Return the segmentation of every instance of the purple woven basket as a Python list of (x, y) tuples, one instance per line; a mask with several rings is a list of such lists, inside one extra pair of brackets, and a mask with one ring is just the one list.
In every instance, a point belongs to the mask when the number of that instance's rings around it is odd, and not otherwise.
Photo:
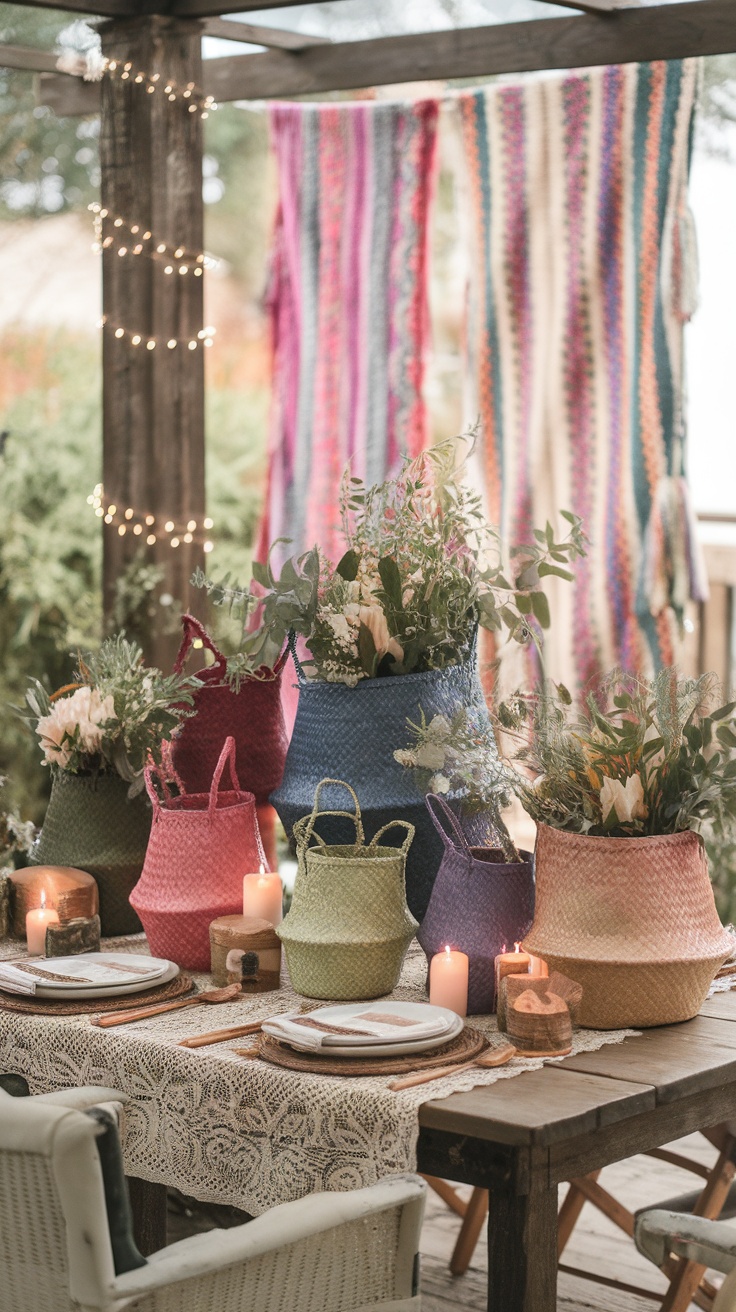
[(441, 797), (430, 793), (426, 799), (427, 808), (444, 844), (444, 853), (426, 913), (417, 936), (428, 960), (447, 945), (469, 956), (469, 983), (468, 1014), (491, 1014), (495, 1009), (494, 958), (524, 938), (532, 923), (534, 911), (534, 865), (532, 853), (522, 852), (522, 862), (506, 863), (497, 849), (470, 846), (454, 813)]

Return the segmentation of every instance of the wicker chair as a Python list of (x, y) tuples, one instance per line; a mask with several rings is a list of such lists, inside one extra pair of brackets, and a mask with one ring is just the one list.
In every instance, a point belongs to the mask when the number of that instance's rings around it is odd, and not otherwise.
[(640, 1252), (657, 1266), (665, 1270), (673, 1261), (684, 1266), (693, 1266), (702, 1273), (711, 1268), (728, 1274), (713, 1304), (713, 1312), (736, 1312), (736, 1227), (728, 1222), (710, 1220), (677, 1212), (657, 1209), (642, 1212), (636, 1217), (635, 1242)]
[(129, 1203), (123, 1175), (116, 1119), (99, 1103), (124, 1102), (123, 1096), (110, 1089), (77, 1090), (34, 1098), (10, 1096), (0, 1091), (0, 1312), (100, 1312), (125, 1307), (137, 1312), (304, 1312), (410, 1312), (419, 1308), (417, 1255), (424, 1204), (424, 1185), (417, 1177), (396, 1177), (355, 1192), (319, 1194), (280, 1206), (241, 1227), (199, 1235), (164, 1248), (146, 1260), (137, 1252), (131, 1236)]

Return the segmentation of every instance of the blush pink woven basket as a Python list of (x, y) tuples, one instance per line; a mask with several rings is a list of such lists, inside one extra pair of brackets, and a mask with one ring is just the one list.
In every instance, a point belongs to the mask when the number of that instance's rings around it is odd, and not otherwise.
[(534, 924), (523, 942), (524, 949), (545, 959), (550, 968), (582, 984), (583, 996), (578, 1021), (582, 1026), (597, 1029), (656, 1026), (687, 1020), (697, 1014), (719, 967), (733, 951), (733, 942), (721, 925), (715, 905), (702, 838), (690, 831), (642, 838), (591, 837), (539, 825), (535, 855), (536, 899)]
[[(144, 926), (153, 955), (172, 960), (184, 968), (206, 971), (210, 968), (209, 924), (219, 916), (242, 913), (242, 880), (245, 873), (268, 867), (260, 837), (254, 794), (241, 790), (235, 768), (235, 740), (230, 736), (223, 746), (208, 793), (193, 793), (172, 797), (165, 783), (163, 803), (154, 787), (152, 770), (146, 770), (146, 785), (153, 808), (153, 821), (142, 874), (129, 899)], [(230, 770), (231, 789), (220, 791), (220, 783), (226, 763)]]

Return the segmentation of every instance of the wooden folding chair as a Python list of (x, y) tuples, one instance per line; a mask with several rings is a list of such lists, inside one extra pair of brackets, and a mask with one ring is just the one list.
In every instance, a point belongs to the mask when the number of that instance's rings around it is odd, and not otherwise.
[[(652, 1150), (645, 1155), (677, 1166), (705, 1179), (702, 1188), (675, 1198), (649, 1204), (642, 1211), (654, 1208), (712, 1219), (723, 1219), (736, 1215), (736, 1123), (727, 1123), (702, 1131), (704, 1137), (718, 1149), (718, 1159), (711, 1169), (683, 1155), (664, 1148)], [(558, 1215), (558, 1255), (561, 1259), (585, 1203), (590, 1202), (633, 1240), (637, 1213), (633, 1213), (598, 1183), (599, 1171), (571, 1181)], [(426, 1180), (451, 1209), (463, 1219), (450, 1262), (452, 1275), (463, 1275), (469, 1266), (488, 1212), (488, 1191), (475, 1187), (467, 1203), (448, 1182), (427, 1175)], [(704, 1268), (693, 1261), (674, 1257), (661, 1268), (669, 1280), (669, 1286), (661, 1304), (661, 1312), (685, 1312), (692, 1301), (706, 1312), (711, 1312), (716, 1291), (704, 1277)], [(652, 1292), (596, 1274), (559, 1263), (559, 1270), (611, 1287), (652, 1298)]]

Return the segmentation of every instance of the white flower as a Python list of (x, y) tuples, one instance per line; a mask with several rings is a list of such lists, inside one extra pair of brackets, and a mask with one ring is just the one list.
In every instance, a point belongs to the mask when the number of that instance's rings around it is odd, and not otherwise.
[(619, 822), (624, 823), (639, 819), (645, 819), (649, 813), (644, 800), (644, 791), (639, 773), (628, 777), (625, 784), (604, 775), (600, 796), (604, 821), (613, 810)]
[(450, 780), (441, 774), (436, 774), (430, 781), (429, 787), (431, 792), (439, 794), (447, 794), (450, 790)]
[(101, 699), (99, 693), (85, 685), (70, 695), (57, 700), (48, 715), (39, 719), (36, 729), (47, 760), (64, 768), (69, 762), (74, 741), (76, 740), (84, 753), (90, 755), (99, 751), (104, 736), (102, 726), (116, 719), (112, 694)]
[(375, 604), (360, 607), (359, 617), (361, 623), (368, 628), (372, 636), (377, 655), (381, 657), (388, 652), (398, 661), (403, 661), (403, 649), (395, 638), (390, 637), (386, 617), (381, 604), (373, 602)]
[(347, 619), (345, 615), (341, 613), (332, 614), (327, 617), (327, 621), (333, 631), (336, 638), (346, 641), (350, 641), (351, 635)]
[(428, 732), (436, 739), (442, 740), (447, 739), (451, 732), (451, 725), (447, 717), (438, 712), (431, 720), (428, 727)]
[(393, 754), (396, 761), (401, 765), (407, 767), (413, 767), (415, 764), (415, 759), (414, 755), (410, 750), (402, 749), (396, 749)]
[(416, 753), (416, 765), (421, 768), (436, 770), (441, 770), (445, 764), (445, 751), (440, 745), (428, 742), (425, 742)]

